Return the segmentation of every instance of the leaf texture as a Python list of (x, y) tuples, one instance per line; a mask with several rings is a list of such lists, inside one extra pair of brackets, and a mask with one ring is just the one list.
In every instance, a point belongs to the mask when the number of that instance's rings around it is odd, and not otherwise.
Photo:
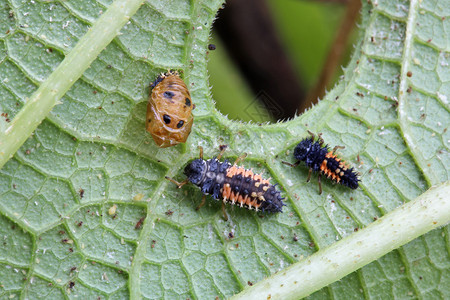
[[(149, 0), (144, 3), (116, 37), (99, 55), (12, 158), (0, 170), (0, 229), (3, 242), (0, 246), (0, 296), (36, 299), (98, 298), (107, 299), (140, 298), (197, 299), (226, 298), (349, 235), (402, 204), (419, 196), (431, 186), (449, 180), (450, 171), (449, 136), (450, 58), (450, 4), (446, 0), (426, 1), (370, 1), (363, 6), (360, 40), (343, 79), (319, 104), (295, 119), (270, 125), (246, 124), (228, 120), (215, 109), (206, 68), (208, 39), (216, 12), (222, 5), (221, 1)], [(0, 0), (0, 111), (13, 120), (32, 94), (42, 84), (109, 7), (112, 1), (75, 1)], [(428, 233), (315, 293), (309, 298), (450, 298), (449, 226)], [(219, 203), (209, 199), (208, 205), (196, 212), (202, 193), (190, 184), (179, 189), (163, 178), (168, 176), (183, 180), (183, 167), (198, 154), (197, 146), (203, 146), (207, 158), (217, 155), (221, 144), (230, 145), (225, 156), (232, 160), (244, 152), (249, 154), (243, 165), (265, 174), (281, 186), (287, 205), (281, 214), (269, 215), (227, 206), (230, 221), (223, 221)], [(196, 106), (194, 127), (187, 144), (163, 149), (158, 148), (144, 129), (144, 123), (149, 84), (160, 73), (169, 69), (181, 69)], [(305, 167), (289, 168), (281, 161), (293, 161), (292, 151), (298, 141), (307, 135), (307, 130), (321, 132), (327, 144), (347, 146), (340, 154), (361, 173), (361, 189), (353, 190), (323, 180), (324, 193), (319, 196), (314, 177), (311, 183), (305, 183), (309, 172)], [(1, 117), (0, 129), (5, 130), (9, 123)]]

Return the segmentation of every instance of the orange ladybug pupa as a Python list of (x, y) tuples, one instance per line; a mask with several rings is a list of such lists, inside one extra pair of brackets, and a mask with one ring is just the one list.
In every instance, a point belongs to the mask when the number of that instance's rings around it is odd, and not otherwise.
[(196, 106), (191, 102), (191, 97), (186, 85), (179, 75), (177, 71), (170, 71), (166, 73), (159, 75), (157, 79), (151, 85), (152, 89), (147, 106), (146, 123), (146, 129), (152, 136), (156, 144), (162, 148), (173, 146), (181, 143), (185, 143), (190, 133), (193, 122), (192, 110)]

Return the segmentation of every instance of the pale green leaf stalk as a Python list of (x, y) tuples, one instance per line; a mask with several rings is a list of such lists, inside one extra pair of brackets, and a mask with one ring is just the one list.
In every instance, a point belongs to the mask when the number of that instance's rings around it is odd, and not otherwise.
[(116, 0), (110, 5), (105, 13), (96, 21), (94, 25), (80, 40), (77, 44), (56, 69), (29, 99), (21, 110), (9, 124), (4, 133), (0, 133), (0, 170), (44, 119), (61, 98), (72, 86), (96, 58), (99, 54), (117, 35), (122, 27), (129, 21), (131, 16), (137, 11), (142, 4), (144, 0)]
[(355, 271), (395, 249), (434, 229), (450, 223), (450, 180), (441, 185), (433, 187), (413, 201), (403, 205), (361, 230), (351, 235), (280, 272), (260, 282), (236, 295), (231, 299), (301, 299)]
[(408, 84), (407, 73), (411, 71), (412, 49), (414, 41), (413, 36), (416, 27), (417, 7), (419, 1), (415, 0), (410, 1), (410, 11), (408, 17), (408, 25), (407, 25), (404, 50), (404, 54), (405, 59), (401, 70), (401, 78), (399, 90), (399, 108), (398, 106), (399, 123), (404, 133), (405, 140), (410, 146), (413, 153), (420, 158), (416, 160), (423, 170), (427, 169), (424, 175), (431, 184), (437, 184), (439, 181), (432, 169), (427, 164), (422, 154), (415, 148), (413, 136), (408, 131), (407, 117), (408, 118), (407, 108), (406, 104), (408, 100), (407, 95)]

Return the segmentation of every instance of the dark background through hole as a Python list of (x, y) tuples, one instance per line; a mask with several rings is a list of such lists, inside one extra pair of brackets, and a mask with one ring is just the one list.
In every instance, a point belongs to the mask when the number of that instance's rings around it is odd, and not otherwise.
[[(354, 39), (348, 40), (359, 15), (360, 5), (360, 0), (338, 1), (311, 1), (289, 0), (280, 1), (266, 0), (229, 0), (219, 13), (213, 27), (215, 34), (220, 41), (220, 46), (224, 48), (232, 63), (239, 72), (242, 79), (249, 88), (254, 101), (265, 107), (270, 115), (269, 120), (275, 120), (286, 119), (294, 116), (296, 112), (301, 113), (319, 98), (323, 97), (326, 87), (331, 88), (338, 75), (342, 74), (340, 66), (346, 64)], [(274, 5), (293, 5), (300, 4), (317, 5), (319, 13), (322, 6), (325, 14), (332, 15), (333, 20), (326, 24), (302, 23), (302, 12), (295, 12), (281, 21), (291, 26), (290, 30), (298, 30), (299, 34), (305, 31), (313, 31), (322, 26), (332, 26), (330, 35), (323, 37), (328, 38), (327, 45), (323, 50), (321, 65), (318, 71), (319, 76), (311, 79), (305, 79), (293, 56), (302, 55), (302, 53), (292, 53), (290, 47), (290, 41), (280, 32), (280, 16), (275, 14), (273, 9)], [(314, 52), (315, 44), (305, 40), (305, 47)], [(224, 96), (213, 98), (218, 101), (232, 101)], [(214, 51), (209, 54), (213, 60)]]

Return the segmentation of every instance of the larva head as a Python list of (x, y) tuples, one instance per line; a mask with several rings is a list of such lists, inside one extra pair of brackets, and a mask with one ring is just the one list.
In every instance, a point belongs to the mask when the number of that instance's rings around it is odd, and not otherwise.
[(204, 160), (200, 159), (195, 159), (185, 167), (184, 172), (184, 173), (188, 178), (190, 182), (196, 185), (198, 185), (202, 182), (205, 177), (206, 173), (206, 164)]
[(312, 148), (313, 144), (313, 139), (311, 138), (307, 139), (304, 139), (295, 147), (294, 152), (294, 156), (297, 160), (304, 161), (305, 161)]

